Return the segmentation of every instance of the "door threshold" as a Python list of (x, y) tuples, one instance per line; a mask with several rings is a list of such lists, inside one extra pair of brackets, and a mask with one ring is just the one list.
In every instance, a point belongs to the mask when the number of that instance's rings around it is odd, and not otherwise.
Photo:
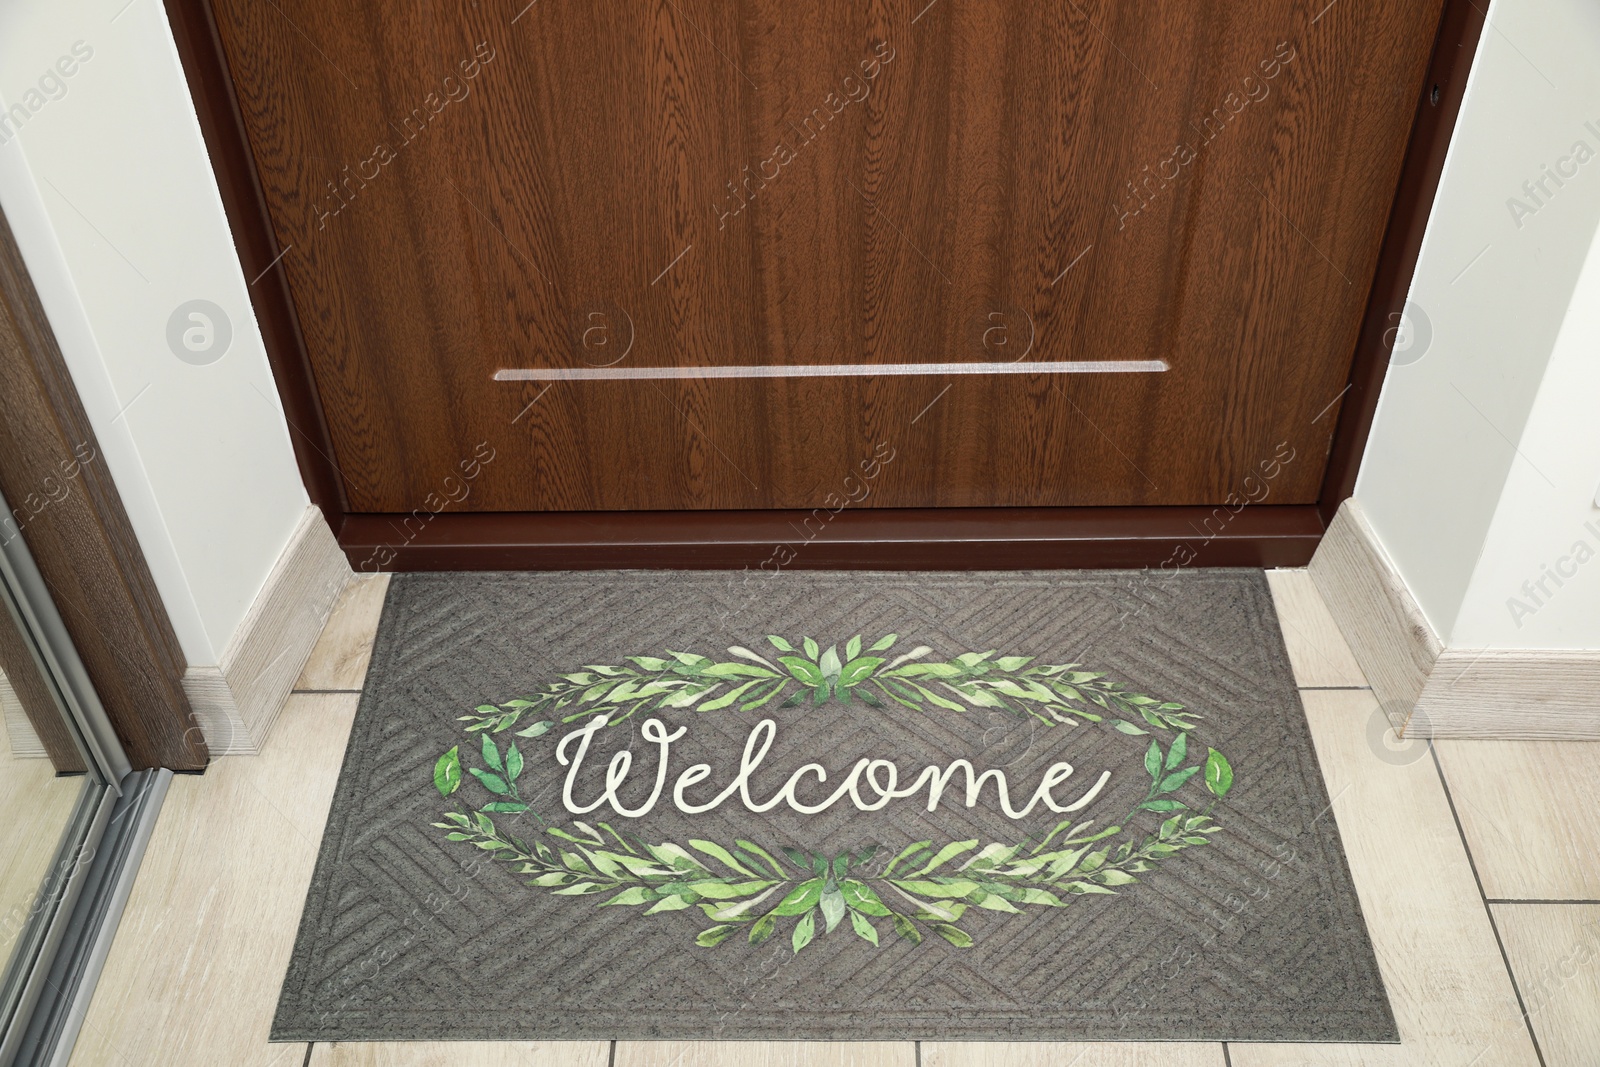
[(338, 540), (356, 571), (608, 569), (618, 568), (970, 570), (1226, 566), (1293, 567), (1307, 564), (1325, 529), (1316, 504), (1294, 505), (1102, 507), (856, 509), (596, 512), (349, 514), (339, 526)]

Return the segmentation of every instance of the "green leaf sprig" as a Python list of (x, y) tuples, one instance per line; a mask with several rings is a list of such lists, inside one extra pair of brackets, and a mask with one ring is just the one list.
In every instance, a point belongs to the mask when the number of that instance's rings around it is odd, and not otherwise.
[(1188, 733), (1178, 734), (1164, 753), (1158, 740), (1152, 740), (1144, 758), (1144, 769), (1151, 779), (1146, 795), (1132, 810), (1163, 813), (1184, 810), (1188, 807), (1184, 802), (1170, 795), (1180, 789), (1204, 769), (1204, 785), (1216, 800), (1222, 800), (1232, 787), (1233, 777), (1231, 766), (1221, 752), (1210, 747), (1205, 763), (1182, 767), (1188, 752)]
[[(498, 799), (484, 805), (482, 811), (500, 813), (518, 813), (530, 810), (518, 793), (517, 782), (524, 769), (524, 757), (512, 741), (503, 755), (488, 733), (481, 736), (481, 756), (487, 768), (467, 768), (468, 772), (486, 789)], [(438, 759), (434, 769), (434, 783), (441, 795), (447, 797), (457, 792), (462, 782), (462, 767), (459, 746), (454, 746)]]
[(751, 945), (766, 942), (789, 920), (788, 941), (796, 954), (846, 921), (856, 936), (879, 947), (883, 919), (900, 939), (920, 944), (927, 930), (960, 949), (975, 943), (959, 922), (970, 907), (1017, 915), (1029, 906), (1065, 908), (1078, 896), (1114, 893), (1183, 848), (1204, 844), (1219, 829), (1206, 815), (1172, 816), (1155, 833), (1116, 846), (1101, 843), (1121, 832), (1121, 826), (1090, 832), (1091, 823), (1062, 822), (1037, 846), (965, 840), (936, 847), (932, 841), (915, 842), (901, 850), (879, 874), (868, 871), (876, 846), (830, 856), (792, 847), (769, 850), (744, 838), (727, 845), (705, 840), (649, 844), (622, 834), (608, 823), (573, 823), (575, 832), (553, 827), (529, 846), (500, 828), (486, 813), (449, 812), (439, 824), (449, 840), (470, 842), (531, 878), (528, 884), (565, 896), (606, 896), (597, 906), (646, 906), (646, 915), (698, 907), (714, 924), (698, 932), (696, 944), (714, 948), (742, 930)]
[(861, 634), (825, 649), (812, 637), (803, 637), (798, 647), (782, 636), (768, 635), (772, 658), (738, 645), (726, 650), (734, 659), (719, 662), (694, 652), (670, 651), (664, 656), (629, 656), (624, 664), (587, 666), (559, 677), (532, 695), (481, 706), (461, 717), (470, 732), (504, 732), (531, 715), (539, 718), (516, 735), (537, 738), (556, 725), (604, 714), (612, 726), (643, 712), (671, 709), (754, 711), (777, 702), (778, 707), (860, 702), (875, 709), (894, 704), (921, 711), (934, 707), (957, 712), (993, 708), (1050, 725), (1107, 722), (1123, 734), (1142, 735), (1152, 730), (1191, 730), (1200, 718), (1177, 703), (1157, 701), (1076, 664), (1034, 664), (1034, 656), (999, 656), (995, 650), (962, 653), (946, 661), (928, 661), (932, 649), (922, 645), (891, 659), (886, 655), (899, 639), (891, 633), (865, 646)]

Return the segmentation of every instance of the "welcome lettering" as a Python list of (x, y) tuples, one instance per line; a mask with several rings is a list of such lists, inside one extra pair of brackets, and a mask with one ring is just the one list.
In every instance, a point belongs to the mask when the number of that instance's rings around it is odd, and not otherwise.
[[(805, 803), (796, 793), (805, 777), (814, 776), (819, 786), (827, 782), (828, 773), (821, 764), (809, 763), (794, 771), (785, 784), (767, 800), (759, 801), (751, 795), (750, 778), (762, 764), (776, 737), (776, 723), (768, 717), (752, 727), (735, 777), (715, 796), (698, 804), (685, 795), (713, 774), (710, 764), (696, 763), (680, 772), (671, 792), (674, 806), (686, 815), (712, 811), (736, 794), (747, 809), (760, 814), (785, 803), (793, 810), (809, 815), (825, 811), (847, 796), (858, 811), (878, 811), (895, 799), (909, 798), (927, 791), (927, 811), (934, 811), (958, 773), (965, 773), (965, 806), (976, 807), (986, 783), (992, 779), (1001, 809), (1011, 820), (1026, 818), (1040, 803), (1057, 814), (1083, 810), (1100, 794), (1111, 774), (1103, 771), (1090, 789), (1069, 804), (1060, 804), (1052, 793), (1075, 773), (1072, 764), (1058, 761), (1047, 768), (1025, 807), (1013, 808), (1006, 773), (998, 768), (979, 773), (970, 761), (958, 758), (945, 767), (930, 764), (908, 786), (899, 787), (899, 768), (892, 760), (861, 758), (833, 792), (816, 804)], [(577, 816), (607, 805), (620, 816), (638, 819), (653, 810), (666, 786), (671, 744), (688, 733), (684, 725), (670, 732), (658, 718), (647, 719), (642, 728), (643, 739), (659, 747), (654, 786), (645, 803), (635, 808), (626, 807), (616, 794), (632, 768), (633, 752), (616, 752), (607, 768), (604, 788), (597, 799), (581, 805), (572, 794), (594, 735), (608, 723), (603, 714), (561, 740), (556, 751), (557, 761), (568, 769), (561, 797), (567, 811)], [(568, 748), (575, 744), (576, 752), (569, 757)]]

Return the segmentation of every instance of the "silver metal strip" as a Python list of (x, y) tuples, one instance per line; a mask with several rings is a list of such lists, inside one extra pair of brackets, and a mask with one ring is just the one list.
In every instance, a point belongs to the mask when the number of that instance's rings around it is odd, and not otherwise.
[(22, 932), (12, 944), (6, 970), (3, 999), (11, 1018), (0, 1038), (0, 1067), (13, 1067), (24, 1040), (26, 1026), (42, 1002), (50, 1002), (58, 991), (48, 987), (49, 971), (63, 941), (68, 938), (71, 919), (89, 877), (96, 850), (120, 796), (108, 784), (90, 775), (83, 775), (84, 783), (60, 838), (54, 858), (42, 880)]
[(1164, 360), (1082, 361), (1037, 362), (973, 362), (801, 365), (613, 367), (502, 369), (493, 374), (494, 381), (576, 381), (698, 379), (921, 376), (1098, 373), (1156, 373), (1168, 371), (1169, 365)]
[[(85, 936), (110, 939), (115, 925), (102, 930), (83, 925), (94, 915), (105, 917), (105, 911), (84, 912), (84, 895), (94, 896), (96, 884), (120, 873), (103, 847), (106, 833), (114, 833), (114, 815), (130, 780), (129, 763), (24, 540), (14, 522), (0, 524), (0, 617), (0, 625), (18, 624), (64, 714), (88, 771), (74, 810), (60, 836), (52, 866), (43, 881), (25, 927), (8, 953), (0, 980), (0, 1065), (35, 1063), (32, 1056), (44, 1046), (28, 1040), (29, 1028), (60, 1011), (75, 996), (86, 1005), (93, 986), (64, 985), (58, 980), (63, 952)], [(0, 496), (0, 515), (10, 517), (10, 510)]]
[(47, 983), (50, 994), (32, 1015), (17, 1057), (19, 1067), (67, 1067), (87, 1010), (174, 773), (168, 769), (133, 771), (120, 783), (121, 791), (88, 867), (86, 882), (69, 918), (62, 916), (66, 934), (50, 965)]

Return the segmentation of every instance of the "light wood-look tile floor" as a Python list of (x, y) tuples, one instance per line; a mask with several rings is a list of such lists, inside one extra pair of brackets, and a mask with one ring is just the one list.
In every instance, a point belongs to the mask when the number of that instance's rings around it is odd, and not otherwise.
[(1294, 1067), (1301, 1065), (1382, 1065), (1386, 1067), (1556, 1067), (1600, 1063), (1600, 823), (1594, 821), (1596, 744), (1396, 741), (1310, 580), (1302, 570), (1268, 575), (1332, 804), (1402, 1037), (1400, 1045), (1193, 1043), (735, 1043), (593, 1042), (510, 1044), (437, 1043), (273, 1045), (265, 1041), (380, 612), (386, 581), (382, 576), (353, 585), (325, 629), (299, 687), (262, 754), (228, 758), (199, 777), (180, 777), (167, 801), (72, 1060), (74, 1067), (120, 1064), (274, 1067), (958, 1067)]
[(389, 574), (358, 575), (347, 584), (335, 606), (295, 685), (295, 691), (360, 691), (368, 669), (374, 635), (379, 622), (389, 582)]

